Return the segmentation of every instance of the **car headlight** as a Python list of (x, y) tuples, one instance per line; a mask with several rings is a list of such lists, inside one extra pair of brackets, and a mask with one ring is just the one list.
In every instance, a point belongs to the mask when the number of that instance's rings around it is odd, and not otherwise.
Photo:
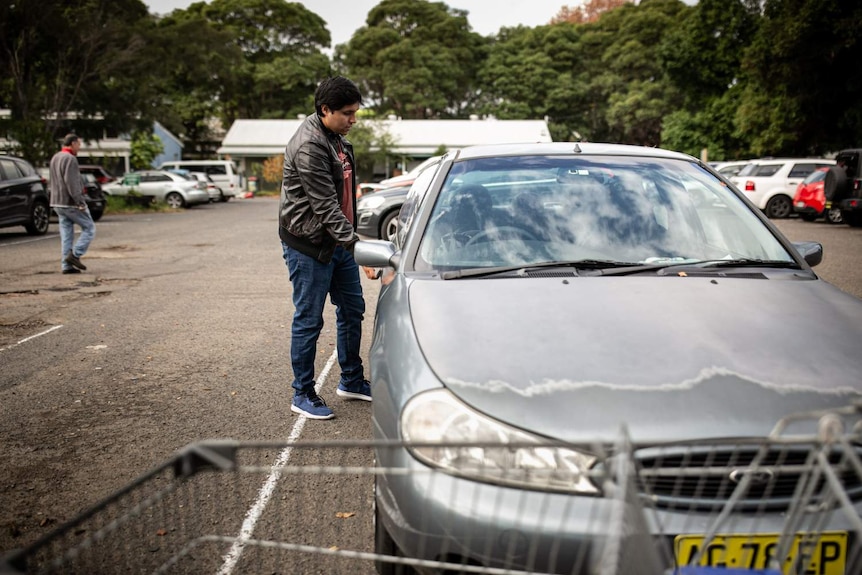
[(383, 197), (371, 195), (372, 196), (363, 196), (359, 201), (357, 205), (357, 210), (371, 210), (377, 208), (385, 202), (385, 198)]
[(402, 434), (412, 455), (426, 464), (469, 479), (533, 489), (561, 491), (583, 494), (599, 494), (598, 488), (589, 480), (589, 471), (596, 458), (591, 454), (566, 447), (553, 445), (551, 441), (528, 433), (486, 416), (472, 409), (454, 397), (449, 391), (441, 389), (422, 393), (412, 398), (405, 407), (401, 417)]

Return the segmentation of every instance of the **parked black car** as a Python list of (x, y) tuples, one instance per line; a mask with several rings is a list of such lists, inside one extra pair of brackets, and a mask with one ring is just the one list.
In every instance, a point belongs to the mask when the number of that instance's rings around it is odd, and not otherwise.
[(82, 177), (84, 185), (84, 191), (85, 199), (89, 209), (91, 216), (94, 221), (98, 221), (102, 216), (105, 210), (106, 205), (106, 201), (104, 193), (96, 177), (90, 173), (86, 173), (82, 171)]
[(824, 184), (824, 193), (826, 200), (840, 207), (843, 222), (853, 227), (862, 227), (862, 174), (860, 174), (860, 156), (862, 156), (862, 149), (847, 149), (839, 152), (836, 156), (836, 165), (827, 172)]
[(30, 235), (44, 235), (48, 231), (51, 211), (49, 205), (49, 197), (45, 180), (40, 176), (29, 162), (20, 158), (0, 154), (0, 227), (7, 227), (23, 225)]
[(357, 202), (357, 232), (362, 235), (394, 242), (397, 229), (397, 215), (407, 196), (410, 185), (388, 188), (364, 194)]

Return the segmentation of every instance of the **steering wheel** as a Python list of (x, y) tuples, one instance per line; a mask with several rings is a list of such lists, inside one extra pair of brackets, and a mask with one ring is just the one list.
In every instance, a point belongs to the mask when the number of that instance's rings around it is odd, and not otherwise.
[(490, 241), (498, 239), (505, 235), (518, 237), (528, 241), (538, 241), (535, 236), (525, 229), (512, 226), (501, 226), (492, 228), (481, 230), (468, 241), (464, 246), (469, 246), (484, 241)]

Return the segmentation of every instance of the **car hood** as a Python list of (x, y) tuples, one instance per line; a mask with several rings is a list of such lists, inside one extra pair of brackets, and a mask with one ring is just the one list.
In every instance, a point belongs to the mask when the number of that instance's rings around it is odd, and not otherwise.
[(489, 416), (540, 435), (572, 441), (617, 438), (624, 423), (636, 440), (657, 441), (713, 437), (757, 436), (768, 433), (777, 419), (790, 412), (848, 404), (862, 393), (862, 352), (862, 302), (825, 282), (808, 279), (735, 279), (718, 273), (712, 277), (603, 277), (419, 280), (411, 284), (409, 301), (412, 321), (423, 356), (440, 381), (465, 402)]

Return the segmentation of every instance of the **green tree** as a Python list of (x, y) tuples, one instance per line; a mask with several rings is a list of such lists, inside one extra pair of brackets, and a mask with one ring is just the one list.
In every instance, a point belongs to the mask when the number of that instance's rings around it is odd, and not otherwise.
[(160, 138), (151, 131), (139, 130), (133, 134), (131, 142), (130, 162), (133, 169), (147, 169), (152, 168), (153, 160), (164, 151), (164, 147)]
[(649, 145), (660, 145), (663, 118), (678, 107), (678, 95), (658, 64), (657, 51), (664, 34), (682, 18), (687, 8), (680, 0), (644, 0), (639, 6), (627, 3), (601, 13), (596, 21), (582, 24), (565, 22), (534, 28), (503, 28), (490, 49), (490, 54), (480, 75), (485, 96), (483, 111), (505, 118), (532, 118), (548, 116), (554, 140), (597, 140)]
[(228, 31), (219, 30), (201, 15), (176, 10), (170, 16), (160, 19), (148, 38), (151, 46), (149, 54), (156, 77), (158, 95), (153, 101), (154, 112), (161, 123), (184, 141), (184, 153), (204, 157), (213, 145), (213, 118), (223, 117), (222, 103), (229, 92), (240, 83), (236, 71), (245, 65), (243, 54)]
[(234, 68), (235, 79), (223, 87), (221, 100), (223, 119), (228, 126), (235, 118), (288, 118), (300, 113), (307, 113), (311, 107), (310, 97), (319, 81), (330, 73), (329, 59), (322, 51), (330, 46), (330, 35), (322, 18), (299, 3), (282, 0), (213, 0), (209, 3), (198, 2), (191, 5), (186, 11), (188, 15), (197, 15), (207, 20), (218, 30), (228, 33), (243, 54), (243, 64)]
[(374, 174), (374, 167), (379, 164), (385, 164), (388, 158), (392, 153), (393, 148), (397, 142), (382, 122), (369, 118), (364, 118), (351, 128), (348, 138), (353, 146), (356, 163), (357, 181), (370, 181)]
[(862, 65), (862, 40), (857, 24), (862, 20), (862, 4), (848, 0), (765, 0), (762, 21), (752, 42), (744, 52), (743, 67), (748, 81), (735, 119), (738, 132), (750, 138), (752, 148), (756, 154), (786, 155), (818, 154), (862, 141)]
[(549, 117), (549, 125), (554, 139), (564, 141), (573, 139), (572, 133), (583, 128), (583, 88), (576, 81), (578, 70), (582, 65), (582, 56), (579, 51), (580, 27), (571, 24), (563, 23), (549, 26), (502, 28), (489, 49), (489, 54), (479, 74), (483, 99), (479, 108), (481, 113), (504, 119), (531, 119)]
[(470, 30), (466, 11), (449, 8), (445, 3), (422, 0), (383, 0), (369, 12), (365, 26), (358, 29), (347, 44), (335, 48), (339, 68), (357, 81), (374, 110), (380, 114), (394, 113), (402, 117), (415, 119), (466, 116), (472, 108), (476, 90), (476, 76), (485, 53), (485, 39)]
[(747, 141), (736, 133), (732, 120), (738, 107), (742, 91), (741, 86), (732, 86), (720, 96), (705, 100), (702, 107), (698, 109), (684, 108), (673, 112), (664, 118), (662, 130), (662, 146), (699, 157), (703, 149), (707, 149), (708, 161), (744, 159), (752, 157), (753, 153), (747, 149)]
[(627, 4), (603, 14), (597, 22), (584, 25), (594, 36), (585, 40), (596, 43), (590, 50), (601, 47), (600, 57), (589, 62), (590, 76), (586, 80), (592, 104), (601, 110), (607, 128), (600, 127), (593, 136), (601, 140), (652, 146), (661, 145), (661, 132), (663, 117), (679, 107), (679, 94), (664, 74), (659, 63), (658, 51), (665, 34), (684, 18), (689, 7), (678, 0), (644, 0), (639, 6)]
[(45, 0), (38, 2), (5, 2), (0, 5), (0, 75), (5, 79), (0, 84), (0, 107), (11, 109), (11, 117), (3, 122), (6, 134), (18, 142), (19, 152), (37, 164), (44, 164), (56, 147), (56, 138), (72, 128), (86, 139), (97, 139), (106, 131), (121, 132), (150, 122), (148, 82), (149, 73), (139, 60), (147, 46), (140, 31), (148, 26), (149, 18), (145, 5), (139, 0)]
[(737, 159), (751, 157), (746, 139), (738, 133), (733, 122), (745, 81), (741, 66), (742, 55), (756, 33), (760, 20), (758, 8), (752, 0), (700, 0), (682, 22), (665, 36), (659, 51), (662, 67), (682, 98), (681, 108), (666, 118), (662, 136), (663, 145), (698, 156), (705, 147), (710, 160)]

